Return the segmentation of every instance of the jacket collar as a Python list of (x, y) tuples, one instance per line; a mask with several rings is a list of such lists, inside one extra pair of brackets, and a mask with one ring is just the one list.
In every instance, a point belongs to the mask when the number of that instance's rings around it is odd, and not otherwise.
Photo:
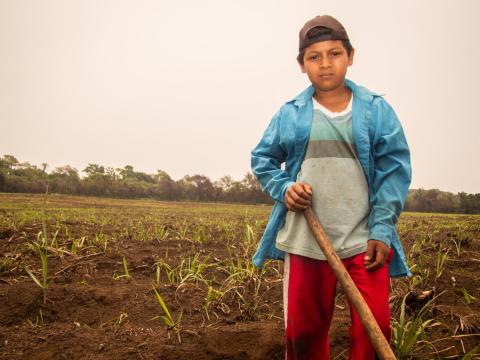
[[(371, 91), (364, 87), (357, 85), (352, 81), (348, 79), (345, 79), (345, 85), (351, 89), (354, 95), (354, 96), (367, 102), (371, 102), (374, 97), (382, 96)], [(302, 107), (311, 99), (315, 92), (315, 88), (311, 85), (308, 87), (298, 95), (287, 103), (293, 102), (295, 106)]]

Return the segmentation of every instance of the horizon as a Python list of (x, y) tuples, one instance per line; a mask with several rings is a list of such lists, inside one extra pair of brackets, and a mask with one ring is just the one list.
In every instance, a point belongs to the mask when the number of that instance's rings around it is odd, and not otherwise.
[[(208, 174), (200, 173), (187, 173), (180, 177), (176, 178), (172, 176), (166, 170), (165, 172), (170, 176), (173, 181), (178, 181), (186, 176), (190, 176), (199, 175), (207, 177), (212, 183), (212, 184), (226, 176), (230, 176), (233, 181), (240, 182), (244, 179), (247, 174), (252, 174), (251, 170), (246, 173), (240, 178), (235, 178), (229, 174), (225, 174), (217, 178), (211, 178)], [(133, 166), (129, 164), (126, 164), (122, 167), (113, 167), (93, 162), (89, 162), (88, 164), (84, 166), (84, 170), (89, 164), (95, 164), (100, 166), (104, 166), (105, 170), (112, 167), (115, 171), (123, 169), (127, 166), (132, 166), (134, 171), (144, 173), (150, 176), (154, 176), (158, 170), (165, 171), (162, 169), (158, 169), (154, 172), (146, 172)], [(439, 188), (429, 188), (419, 187), (415, 188), (410, 185), (409, 190), (438, 190), (444, 192), (455, 194), (462, 193), (473, 194), (477, 194), (462, 190), (456, 191), (450, 191)], [(80, 179), (83, 179), (88, 176), (84, 171), (72, 166), (73, 169), (77, 170)], [(58, 167), (51, 168), (47, 161), (47, 167), (45, 170), (47, 174), (50, 174), (58, 168)], [(41, 169), (42, 167), (36, 164), (32, 164), (27, 160), (21, 161), (17, 158), (19, 161), (19, 165), (22, 165), (22, 163), (27, 163)], [(71, 166), (69, 164), (65, 164), (60, 167), (67, 166)], [(8, 155), (12, 155), (16, 158), (13, 154), (5, 154), (2, 156)]]

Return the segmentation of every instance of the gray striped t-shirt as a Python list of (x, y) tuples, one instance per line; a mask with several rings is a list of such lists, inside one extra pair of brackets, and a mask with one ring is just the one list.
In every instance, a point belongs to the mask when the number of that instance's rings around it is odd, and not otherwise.
[[(297, 176), (297, 182), (309, 183), (313, 189), (312, 205), (335, 249), (340, 258), (347, 258), (366, 251), (369, 232), (368, 226), (369, 203), (367, 182), (355, 150), (352, 128), (351, 100), (347, 109), (339, 113), (331, 113), (313, 99), (314, 105), (312, 125), (307, 151), (300, 171)], [(286, 252), (323, 260), (325, 257), (315, 240), (302, 213), (289, 211), (286, 216), (286, 223), (277, 235), (276, 244), (277, 248)]]

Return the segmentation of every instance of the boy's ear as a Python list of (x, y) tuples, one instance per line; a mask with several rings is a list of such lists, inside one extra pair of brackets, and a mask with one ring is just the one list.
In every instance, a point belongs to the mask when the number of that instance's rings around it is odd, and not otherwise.
[(306, 72), (302, 57), (304, 56), (304, 52), (301, 52), (297, 57), (297, 61), (301, 69), (302, 73), (306, 73)]
[(353, 47), (352, 50), (349, 56), (348, 62), (348, 66), (351, 66), (353, 64), (353, 60), (355, 52), (355, 50)]

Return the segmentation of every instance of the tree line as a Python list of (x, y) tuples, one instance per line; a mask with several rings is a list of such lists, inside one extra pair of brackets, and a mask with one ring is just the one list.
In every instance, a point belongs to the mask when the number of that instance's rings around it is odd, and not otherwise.
[(251, 172), (247, 173), (241, 181), (236, 181), (227, 175), (218, 180), (213, 182), (206, 176), (198, 174), (185, 176), (178, 180), (173, 180), (164, 170), (157, 170), (157, 174), (149, 174), (137, 171), (130, 165), (120, 168), (106, 167), (98, 164), (90, 163), (82, 170), (86, 176), (80, 177), (79, 171), (69, 165), (55, 168), (52, 172), (47, 172), (48, 165), (44, 163), (39, 167), (28, 162), (19, 162), (13, 155), (4, 155), (0, 160), (0, 192), (27, 193), (44, 193), (48, 183), (48, 192), (54, 193), (119, 198), (151, 198), (159, 200), (192, 201), (235, 202), (254, 204), (259, 203), (272, 203), (269, 197), (261, 191), (260, 185)]
[[(136, 171), (129, 164), (122, 168), (112, 168), (97, 164), (90, 163), (82, 170), (85, 176), (81, 177), (78, 170), (68, 165), (56, 168), (52, 171), (47, 172), (48, 165), (44, 163), (39, 167), (28, 162), (19, 162), (13, 155), (4, 155), (0, 160), (0, 191), (18, 193), (44, 193), (48, 184), (48, 191), (52, 193), (120, 198), (151, 198), (159, 200), (192, 201), (233, 202), (253, 204), (258, 203), (271, 204), (273, 200), (261, 190), (260, 185), (252, 173), (248, 172), (241, 181), (237, 181), (227, 175), (216, 181), (212, 181), (206, 176), (198, 174), (185, 176), (178, 180), (173, 180), (164, 170), (158, 170), (154, 175)], [(405, 206), (405, 211), (452, 213), (480, 214), (480, 193), (474, 194), (469, 194), (462, 192), (455, 194), (434, 189), (410, 189)]]

